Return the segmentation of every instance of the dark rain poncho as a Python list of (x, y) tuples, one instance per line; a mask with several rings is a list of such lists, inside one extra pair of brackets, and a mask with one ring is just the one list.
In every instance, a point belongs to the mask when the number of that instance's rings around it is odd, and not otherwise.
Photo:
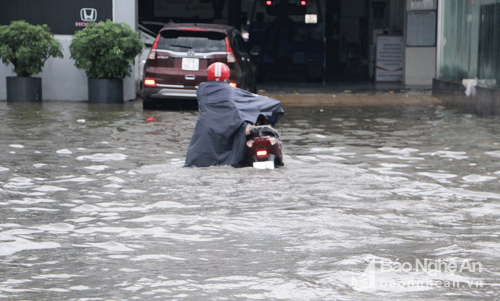
[(268, 122), (273, 125), (280, 119), (284, 112), (281, 106), (281, 102), (275, 99), (257, 95), (241, 89), (231, 87), (225, 82), (212, 81), (200, 84), (197, 90), (199, 116), (196, 125), (186, 156), (185, 167), (206, 167), (216, 165), (235, 165), (244, 158), (246, 139), (245, 129), (248, 124), (255, 124), (259, 115), (264, 115), (268, 118)]

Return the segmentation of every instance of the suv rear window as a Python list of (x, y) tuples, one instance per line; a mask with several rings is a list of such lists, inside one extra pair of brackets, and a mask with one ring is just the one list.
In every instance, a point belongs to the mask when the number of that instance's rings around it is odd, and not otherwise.
[(178, 30), (165, 30), (160, 33), (161, 35), (157, 48), (160, 49), (169, 50), (177, 52), (187, 52), (191, 50), (197, 52), (225, 52), (226, 48), (225, 39), (226, 35), (224, 33), (200, 31)]

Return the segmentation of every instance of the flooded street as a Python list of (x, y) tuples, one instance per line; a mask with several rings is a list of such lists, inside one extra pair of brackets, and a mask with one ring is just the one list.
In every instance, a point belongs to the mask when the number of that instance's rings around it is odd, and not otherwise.
[[(224, 167), (183, 168), (184, 158), (197, 118), (197, 111), (143, 111), (140, 104), (111, 105), (47, 102), (40, 104), (7, 105), (4, 101), (0, 106), (0, 213), (0, 299), (11, 300), (403, 300), (413, 298), (423, 300), (492, 300), (498, 297), (500, 281), (500, 188), (500, 123), (497, 119), (457, 113), (439, 106), (364, 108), (304, 107), (284, 107), (286, 113), (276, 127), (282, 134), (285, 167), (274, 170)], [(151, 114), (157, 122), (145, 122)]]

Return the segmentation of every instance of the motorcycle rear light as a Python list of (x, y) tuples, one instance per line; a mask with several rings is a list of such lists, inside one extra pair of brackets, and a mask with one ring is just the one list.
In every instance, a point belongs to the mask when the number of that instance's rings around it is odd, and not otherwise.
[(259, 150), (261, 151), (257, 151), (256, 154), (258, 157), (268, 156), (267, 155), (267, 150)]
[(266, 5), (270, 6), (271, 4), (272, 6), (272, 1), (268, 1), (270, 0), (266, 1)]
[(230, 82), (229, 85), (234, 88), (238, 87), (237, 86), (237, 84), (233, 82)]
[(253, 146), (254, 140), (248, 140), (246, 143), (246, 145), (250, 148)]
[(145, 79), (144, 81), (144, 85), (147, 86), (155, 86), (156, 84), (155, 80), (153, 79)]
[(306, 1), (302, 1), (299, 3), (303, 6), (307, 5), (307, 2)]
[(227, 60), (228, 63), (233, 63), (237, 62), (237, 60), (232, 49), (230, 45), (229, 39), (226, 36), (225, 42), (226, 44)]

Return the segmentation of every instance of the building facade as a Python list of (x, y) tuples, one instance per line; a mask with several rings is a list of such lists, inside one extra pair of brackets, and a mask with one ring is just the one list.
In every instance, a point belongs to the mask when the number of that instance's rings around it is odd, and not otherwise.
[(439, 18), (436, 78), (433, 85), (433, 93), (447, 104), (453, 106), (460, 107), (470, 112), (482, 115), (500, 115), (500, 92), (500, 0), (441, 0), (439, 4)]
[[(402, 72), (399, 80), (407, 85), (432, 86), (435, 94), (451, 104), (464, 104), (475, 110), (478, 104), (487, 103), (485, 111), (496, 111), (496, 105), (493, 100), (500, 82), (500, 0), (352, 0), (332, 1), (320, 0), (325, 21), (326, 64), (328, 72), (338, 71), (345, 62), (345, 45), (356, 44), (360, 46), (360, 59), (358, 64), (366, 64), (366, 81), (374, 81), (375, 45), (377, 34), (399, 36), (401, 41), (401, 53), (394, 60), (401, 60)], [(75, 31), (85, 25), (86, 14), (95, 13), (97, 21), (107, 19), (125, 23), (138, 30), (140, 21), (175, 16), (182, 18), (196, 17), (216, 22), (245, 27), (245, 18), (261, 0), (175, 0), (24, 0), (22, 5), (17, 1), (0, 0), (0, 24), (4, 25), (21, 16), (36, 24), (48, 24), (57, 38), (63, 45), (64, 59), (48, 59), (42, 73), (35, 75), (42, 78), (43, 100), (83, 101), (87, 99), (87, 79), (84, 71), (75, 68), (68, 49)], [(136, 99), (140, 70), (139, 56), (133, 66), (133, 75), (124, 80), (124, 95), (126, 100)], [(12, 67), (1, 64), (0, 69), (0, 101), (6, 99), (6, 76), (13, 76)], [(467, 97), (465, 93), (466, 87), (461, 83), (465, 79), (471, 79), (476, 93)]]

